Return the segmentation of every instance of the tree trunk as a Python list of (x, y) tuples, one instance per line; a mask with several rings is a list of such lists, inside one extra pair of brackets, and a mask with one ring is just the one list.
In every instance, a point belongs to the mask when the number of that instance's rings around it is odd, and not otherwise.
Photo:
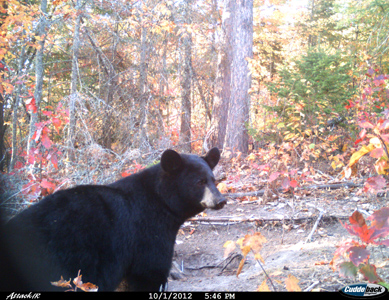
[(140, 51), (141, 49), (140, 56), (139, 77), (139, 82), (138, 84), (140, 93), (143, 94), (146, 92), (147, 72), (146, 53), (147, 55), (147, 28), (143, 27), (141, 29), (141, 44)]
[[(13, 109), (12, 133), (12, 152), (10, 164), (10, 170), (13, 170), (17, 159), (17, 138), (18, 116), (18, 110), (19, 104), (22, 85), (20, 84), (19, 84), (16, 89), (14, 104)], [(26, 46), (24, 45), (23, 45), (21, 50), (18, 67), (18, 73), (19, 77), (22, 71), (25, 60), (25, 50)]]
[(27, 150), (27, 155), (29, 155), (31, 151), (36, 145), (36, 144), (32, 137), (35, 132), (36, 128), (36, 124), (38, 121), (38, 116), (40, 108), (40, 104), (42, 99), (43, 81), (44, 71), (43, 60), (46, 29), (47, 21), (46, 17), (47, 11), (47, 0), (41, 0), (41, 10), (42, 14), (38, 26), (37, 35), (42, 38), (38, 43), (39, 47), (36, 54), (35, 67), (35, 78), (36, 76), (34, 96), (37, 109), (37, 112), (31, 112), (28, 141)]
[(223, 148), (227, 125), (227, 120), (231, 91), (231, 72), (233, 48), (232, 39), (233, 41), (234, 12), (236, 3), (232, 0), (224, 0), (224, 7), (222, 17), (222, 27), (220, 41), (219, 43), (217, 72), (215, 86), (215, 95), (213, 105), (213, 112), (211, 124), (211, 130), (213, 131), (211, 135), (211, 145), (207, 145), (209, 149), (215, 146), (221, 149)]
[[(192, 38), (191, 33), (185, 30), (183, 39), (184, 53), (184, 67), (181, 85), (182, 89), (181, 100), (181, 117), (180, 140), (180, 144), (182, 144), (182, 149), (184, 152), (191, 153), (191, 78), (192, 80), (191, 71), (191, 66), (192, 44)], [(185, 6), (185, 16), (187, 24), (191, 24), (190, 13), (190, 0), (186, 0), (184, 4)]]
[(226, 134), (223, 149), (228, 148), (234, 152), (238, 151), (246, 154), (248, 150), (248, 135), (246, 126), (249, 121), (249, 108), (250, 100), (248, 92), (251, 85), (251, 74), (248, 65), (247, 58), (252, 58), (253, 40), (253, 0), (247, 0), (238, 2), (234, 11), (235, 15), (234, 19), (233, 58), (233, 62), (231, 70), (231, 94), (229, 106)]
[[(316, 44), (316, 36), (313, 34), (309, 34), (308, 37), (308, 48), (314, 47)], [(314, 16), (315, 12), (315, 0), (311, 0), (310, 3), (310, 10), (311, 8), (310, 17), (310, 21), (312, 24)]]
[[(0, 172), (3, 172), (4, 170), (4, 164), (6, 152), (5, 151), (4, 140), (4, 136), (6, 128), (5, 124), (4, 123), (4, 106), (5, 100), (2, 94), (0, 92)], [(2, 70), (0, 66), (0, 71)]]
[(169, 114), (164, 114), (165, 107), (168, 112), (168, 106), (169, 104), (167, 98), (166, 93), (169, 89), (168, 75), (167, 64), (167, 55), (168, 41), (168, 37), (166, 33), (163, 41), (162, 62), (162, 67), (160, 71), (161, 75), (160, 77), (159, 90), (159, 103), (158, 108), (159, 112), (158, 117), (159, 126), (160, 130), (157, 130), (156, 134), (159, 141), (160, 135), (163, 135), (164, 125), (164, 115), (167, 115), (166, 120), (166, 125), (169, 126)]
[[(4, 164), (6, 160), (6, 155), (7, 155), (6, 151), (5, 142), (4, 138), (6, 129), (7, 129), (7, 125), (4, 124), (4, 118), (5, 96), (5, 92), (4, 95), (0, 92), (0, 172), (3, 172), (5, 169)], [(3, 19), (4, 21), (7, 16), (8, 2), (3, 1), (1, 5), (3, 13), (0, 13), (0, 26), (1, 28), (3, 24), (2, 21)], [(5, 62), (2, 60), (0, 60), (0, 82), (4, 80), (5, 68)]]
[[(106, 106), (110, 105), (117, 85), (117, 75), (115, 69), (113, 65), (104, 53), (98, 44), (93, 39), (90, 32), (86, 26), (85, 28), (85, 32), (90, 42), (98, 57), (105, 75), (105, 77), (102, 76), (103, 80), (107, 83), (103, 85), (104, 92), (106, 100)], [(112, 114), (110, 111), (105, 114), (103, 121), (103, 124), (102, 128), (103, 132), (101, 136), (102, 144), (105, 147), (110, 149), (112, 145), (112, 125), (110, 122)], [(116, 52), (116, 47), (113, 50), (114, 55)]]
[(138, 114), (139, 134), (139, 147), (143, 149), (149, 148), (150, 144), (148, 140), (147, 132), (148, 120), (148, 114), (147, 110), (148, 104), (150, 99), (148, 94), (147, 79), (148, 66), (147, 63), (148, 49), (148, 45), (147, 38), (148, 32), (146, 27), (142, 27), (141, 30), (140, 60), (139, 71), (139, 80), (138, 84), (140, 97), (139, 96), (140, 106), (140, 111)]
[(69, 121), (67, 145), (67, 155), (68, 161), (73, 162), (75, 158), (74, 155), (74, 140), (76, 123), (75, 112), (75, 102), (77, 97), (78, 67), (78, 60), (80, 41), (80, 30), (82, 14), (78, 11), (81, 7), (81, 0), (77, 0), (76, 7), (75, 7), (78, 12), (75, 25), (73, 41), (72, 52), (72, 68), (70, 89), (69, 104)]
[(213, 114), (212, 128), (213, 132), (211, 140), (213, 145), (224, 149), (228, 148), (232, 151), (239, 151), (245, 153), (248, 151), (248, 136), (246, 128), (246, 124), (249, 120), (249, 97), (248, 93), (251, 81), (251, 76), (248, 67), (247, 58), (252, 58), (253, 36), (253, 0), (245, 0), (239, 1), (225, 0), (222, 21), (221, 49), (219, 51), (218, 66)]
[[(4, 163), (6, 160), (6, 151), (5, 142), (4, 138), (7, 127), (4, 123), (4, 117), (5, 97), (1, 92), (0, 95), (0, 172), (2, 172), (6, 169), (4, 167)], [(1, 82), (4, 79), (5, 63), (3, 60), (0, 60), (0, 78)], [(6, 4), (4, 2), (3, 7), (3, 8), (7, 8)]]
[(118, 77), (116, 72), (114, 63), (116, 59), (117, 54), (118, 36), (119, 36), (118, 31), (118, 25), (119, 20), (116, 19), (116, 23), (115, 30), (112, 36), (113, 43), (112, 50), (112, 55), (111, 59), (112, 63), (109, 63), (108, 74), (107, 73), (106, 86), (107, 86), (106, 103), (107, 108), (105, 112), (103, 123), (102, 131), (102, 142), (103, 146), (107, 149), (111, 149), (113, 141), (114, 141), (113, 116), (112, 117), (113, 111), (111, 108), (111, 106), (114, 100), (114, 95), (117, 87), (117, 83)]

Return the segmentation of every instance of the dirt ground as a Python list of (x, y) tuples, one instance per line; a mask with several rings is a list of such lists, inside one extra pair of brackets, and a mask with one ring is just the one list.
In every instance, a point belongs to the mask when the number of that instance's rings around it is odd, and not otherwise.
[[(172, 272), (168, 284), (168, 291), (255, 291), (267, 277), (252, 253), (248, 254), (247, 259), (240, 274), (236, 276), (237, 269), (242, 256), (239, 247), (225, 259), (223, 246), (228, 239), (234, 241), (258, 231), (268, 239), (260, 252), (265, 262), (263, 267), (270, 278), (277, 291), (286, 291), (285, 280), (290, 273), (299, 280), (298, 284), (302, 290), (327, 291), (337, 291), (346, 284), (363, 281), (362, 278), (345, 279), (331, 269), (329, 263), (332, 259), (338, 243), (352, 236), (340, 225), (339, 219), (345, 222), (357, 208), (367, 214), (389, 204), (386, 197), (372, 199), (355, 195), (356, 189), (343, 188), (335, 190), (317, 190), (310, 195), (293, 198), (286, 195), (264, 205), (260, 204), (260, 198), (256, 201), (244, 201), (229, 199), (227, 204), (222, 210), (216, 211), (208, 210), (203, 218), (208, 218), (208, 221), (193, 221), (185, 223), (177, 237)], [(377, 272), (385, 282), (389, 282), (389, 252), (387, 248), (376, 248), (372, 250), (373, 263), (380, 264)], [(323, 215), (310, 241), (306, 241), (319, 215), (319, 209), (323, 211)], [(237, 218), (248, 221), (235, 222), (229, 221)], [(273, 290), (271, 283), (267, 280), (268, 287)]]

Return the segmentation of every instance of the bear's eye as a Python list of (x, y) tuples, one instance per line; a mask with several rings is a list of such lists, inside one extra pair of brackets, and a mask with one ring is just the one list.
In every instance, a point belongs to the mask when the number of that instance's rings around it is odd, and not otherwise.
[(200, 186), (202, 186), (206, 184), (207, 182), (207, 180), (205, 179), (201, 179), (199, 180), (198, 180), (197, 184)]

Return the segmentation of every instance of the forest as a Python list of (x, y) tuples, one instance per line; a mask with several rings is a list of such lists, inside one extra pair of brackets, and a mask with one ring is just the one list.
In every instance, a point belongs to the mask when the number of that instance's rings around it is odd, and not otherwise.
[[(222, 150), (222, 168), (216, 176), (219, 190), (239, 203), (250, 202), (263, 205), (287, 194), (295, 201), (313, 185), (318, 189), (355, 188), (355, 195), (376, 204), (366, 219), (372, 222), (368, 227), (362, 214), (347, 210), (347, 219), (351, 224), (342, 223), (347, 232), (358, 236), (363, 241), (344, 244), (335, 254), (331, 267), (338, 270), (342, 278), (354, 277), (358, 270), (369, 283), (389, 282), (388, 271), (379, 274), (369, 260), (371, 254), (365, 251), (366, 245), (389, 247), (388, 240), (375, 240), (389, 234), (389, 210), (387, 204), (389, 155), (389, 1), (383, 0), (146, 0), (0, 0), (0, 207), (8, 216), (58, 190), (81, 184), (107, 184), (157, 163), (165, 149), (202, 155), (215, 146)], [(238, 242), (244, 254), (237, 273), (240, 274), (250, 250), (260, 262), (259, 249), (265, 241), (254, 233)], [(229, 254), (236, 245), (232, 242), (226, 246)], [(335, 263), (342, 255), (351, 261)]]

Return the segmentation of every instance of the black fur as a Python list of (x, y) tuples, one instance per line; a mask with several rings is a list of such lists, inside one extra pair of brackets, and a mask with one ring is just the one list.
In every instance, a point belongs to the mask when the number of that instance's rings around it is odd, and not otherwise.
[[(4, 237), (13, 267), (23, 280), (14, 280), (2, 284), (7, 290), (56, 290), (49, 281), (58, 281), (62, 275), (66, 280), (76, 277), (80, 269), (83, 282), (90, 282), (99, 286), (99, 291), (115, 290), (124, 278), (127, 282), (129, 290), (141, 290), (156, 291), (167, 282), (171, 265), (176, 235), (179, 228), (186, 219), (199, 213), (207, 207), (217, 209), (222, 208), (226, 202), (215, 186), (212, 170), (218, 163), (220, 156), (218, 148), (213, 148), (202, 158), (195, 155), (180, 155), (172, 150), (165, 150), (159, 164), (106, 186), (86, 185), (56, 192), (18, 214), (6, 224)], [(203, 199), (206, 189), (211, 192), (208, 200)]]

